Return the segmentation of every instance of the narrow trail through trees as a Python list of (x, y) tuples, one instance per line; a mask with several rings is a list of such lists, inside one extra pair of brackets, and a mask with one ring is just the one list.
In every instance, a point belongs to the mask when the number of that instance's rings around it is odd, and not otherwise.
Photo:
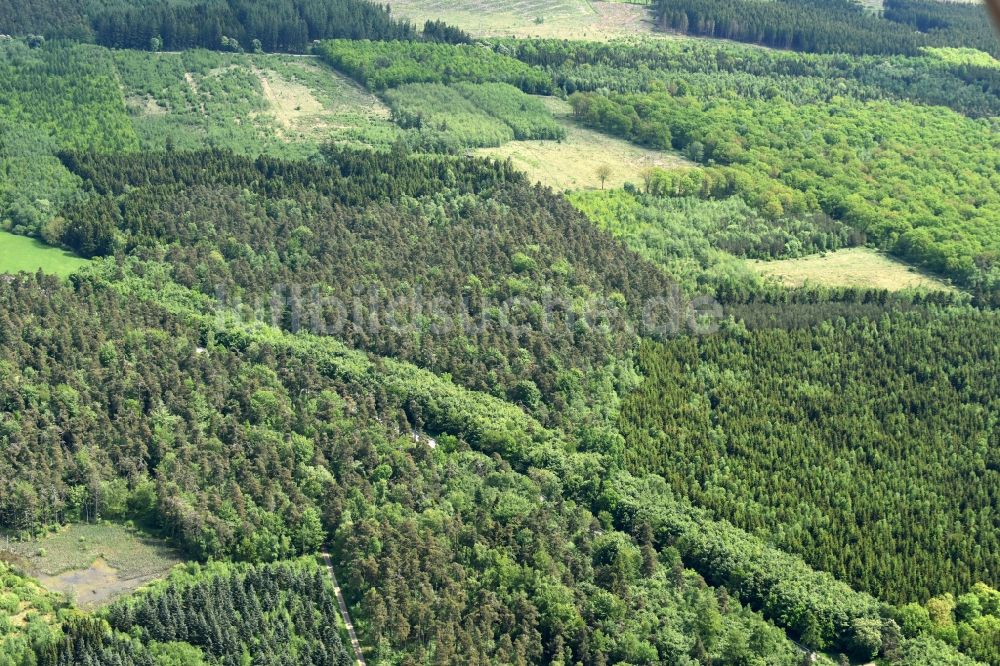
[(359, 641), (356, 634), (343, 594), (336, 577), (331, 558), (327, 549), (325, 547), (321, 552), (326, 567), (333, 583), (335, 592), (342, 618), (346, 626), (356, 658), (357, 662), (361, 666), (366, 666)]

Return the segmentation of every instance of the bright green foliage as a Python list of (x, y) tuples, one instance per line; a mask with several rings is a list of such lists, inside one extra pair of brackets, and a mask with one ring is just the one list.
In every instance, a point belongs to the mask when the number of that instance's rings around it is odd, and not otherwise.
[(970, 592), (955, 597), (950, 593), (929, 599), (924, 606), (915, 603), (909, 604), (900, 609), (901, 627), (906, 635), (913, 636), (923, 633), (929, 633), (948, 643), (958, 646), (965, 654), (989, 664), (1000, 664), (1000, 591), (980, 582), (974, 585)]
[(383, 95), (393, 112), (394, 120), (405, 128), (418, 130), (421, 147), (440, 150), (474, 147), (498, 146), (514, 139), (560, 139), (566, 134), (541, 101), (506, 83), (481, 84), (465, 83), (450, 86), (434, 83), (406, 84), (386, 91)]
[[(798, 256), (819, 251), (833, 250), (853, 242), (853, 236), (848, 228), (821, 215), (784, 217), (772, 222), (750, 207), (738, 196), (715, 200), (691, 196), (672, 198), (639, 195), (623, 191), (583, 191), (570, 194), (568, 198), (598, 226), (611, 232), (647, 259), (664, 267), (672, 277), (688, 287), (703, 287), (715, 281), (753, 281), (751, 276), (734, 256), (766, 259)], [(692, 171), (689, 179), (700, 187), (704, 181), (702, 173)], [(646, 189), (650, 189), (659, 174), (651, 172)]]
[(981, 663), (970, 659), (954, 651), (944, 642), (929, 636), (922, 636), (903, 643), (899, 655), (899, 659), (897, 663), (901, 666), (926, 666), (932, 664), (936, 666), (969, 666)]
[(402, 42), (382, 42), (331, 40), (321, 44), (317, 50), (333, 67), (346, 73), (374, 90), (381, 90), (407, 83), (505, 82), (513, 85), (528, 93), (545, 94), (551, 92), (551, 78), (544, 71), (478, 45), (451, 45), (436, 43)]
[(922, 50), (928, 54), (951, 66), (993, 69), (1000, 69), (1000, 62), (990, 54), (971, 48), (937, 47), (928, 47)]
[[(387, 119), (377, 117), (371, 108), (377, 102), (370, 94), (357, 89), (354, 83), (312, 60), (290, 56), (237, 54), (193, 50), (175, 54), (156, 54), (132, 51), (114, 51), (115, 64), (121, 76), (127, 107), (143, 146), (149, 149), (162, 150), (168, 143), (178, 150), (199, 148), (210, 145), (250, 154), (264, 153), (293, 157), (313, 156), (322, 140), (369, 145), (385, 150), (399, 137), (400, 131)], [(303, 123), (314, 120), (316, 128), (304, 127), (300, 137), (295, 131), (299, 128), (282, 126), (262, 86), (261, 76), (270, 77), (272, 87), (279, 86), (277, 78), (305, 87), (309, 100), (320, 107), (311, 118), (304, 118)]]
[(778, 97), (720, 100), (696, 95), (675, 96), (665, 92), (642, 95), (575, 95), (572, 99), (577, 117), (589, 124), (651, 146), (665, 142), (706, 162), (729, 165), (721, 192), (737, 192), (770, 217), (820, 210), (854, 227), (895, 254), (988, 293), (1000, 290), (1000, 188), (997, 183), (997, 164), (1000, 159), (1000, 139), (989, 123), (972, 121), (945, 109), (839, 99), (829, 104), (795, 105)]
[(739, 325), (721, 335), (644, 345), (639, 358), (647, 379), (623, 405), (621, 425), (627, 441), (626, 459), (631, 469), (661, 473), (675, 490), (745, 529), (765, 536), (780, 546), (886, 600), (904, 602), (970, 586), (1000, 570), (997, 516), (990, 512), (999, 485), (995, 413), (1000, 392), (995, 371), (1000, 321), (995, 314), (961, 309), (936, 312), (934, 317), (897, 315), (846, 322), (842, 319), (798, 328), (748, 330)]
[(410, 84), (385, 91), (384, 97), (392, 110), (394, 120), (403, 127), (420, 130), (426, 146), (445, 148), (453, 142), (454, 147), (475, 147), (498, 146), (514, 139), (514, 133), (507, 124), (480, 109), (457, 90), (442, 84), (431, 83), (427, 84)]
[(59, 45), (30, 50), (20, 41), (8, 41), (0, 49), (0, 111), (4, 120), (21, 128), (36, 129), (52, 137), (60, 149), (131, 152), (139, 147), (122, 103), (109, 51), (85, 46)]
[(718, 97), (737, 95), (769, 98), (779, 96), (796, 103), (828, 101), (836, 95), (863, 99), (903, 99), (922, 104), (946, 106), (966, 115), (981, 117), (1000, 116), (1000, 76), (993, 60), (986, 53), (965, 49), (926, 49), (916, 56), (849, 56), (841, 54), (819, 55), (753, 48), (722, 42), (678, 40), (615, 41), (604, 43), (557, 40), (525, 40), (494, 43), (494, 49), (550, 71), (557, 87), (568, 92), (606, 90), (632, 92), (665, 89), (682, 94), (691, 88)]
[(61, 597), (49, 593), (35, 582), (14, 572), (8, 564), (0, 560), (0, 666), (20, 666), (33, 663), (33, 648), (50, 645), (60, 635), (57, 616), (65, 606)]
[(176, 54), (154, 54), (125, 51), (114, 51), (114, 64), (120, 74), (134, 122), (145, 147), (162, 149), (168, 136), (178, 149), (209, 143), (232, 148), (265, 152), (279, 144), (272, 127), (269, 132), (251, 120), (267, 109), (259, 79), (251, 70), (251, 56), (194, 50)]
[(523, 93), (509, 84), (501, 83), (474, 84), (469, 83), (461, 83), (455, 86), (460, 93), (485, 112), (503, 121), (513, 130), (515, 140), (541, 140), (546, 139), (557, 140), (565, 137), (565, 131), (554, 119), (551, 113), (541, 100)]
[(88, 46), (52, 45), (32, 50), (19, 41), (0, 42), (0, 219), (7, 228), (20, 232), (39, 232), (79, 185), (79, 180), (67, 172), (54, 155), (57, 150), (131, 151), (138, 149), (138, 141), (125, 112), (110, 55), (107, 51)]

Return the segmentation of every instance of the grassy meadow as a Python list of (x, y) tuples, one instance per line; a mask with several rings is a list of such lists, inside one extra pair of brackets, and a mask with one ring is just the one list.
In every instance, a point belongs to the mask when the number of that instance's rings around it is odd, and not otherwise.
[(868, 287), (897, 291), (905, 289), (950, 290), (954, 289), (937, 278), (921, 272), (909, 265), (880, 252), (867, 248), (860, 247), (840, 249), (834, 252), (790, 259), (770, 261), (747, 261), (748, 265), (759, 274), (773, 278), (787, 286), (797, 287), (808, 284), (843, 287)]
[(87, 265), (89, 261), (62, 249), (53, 247), (33, 238), (0, 231), (0, 273), (35, 272), (40, 269), (44, 272), (62, 276), (66, 276)]
[(477, 151), (478, 155), (504, 159), (510, 158), (515, 166), (526, 172), (531, 179), (558, 190), (593, 189), (603, 187), (597, 172), (600, 166), (607, 166), (610, 172), (603, 185), (607, 189), (620, 188), (625, 182), (642, 183), (642, 171), (651, 167), (668, 168), (688, 168), (696, 165), (676, 154), (648, 149), (603, 133), (581, 127), (570, 119), (571, 111), (568, 103), (556, 98), (544, 98), (545, 103), (565, 132), (565, 138), (560, 141), (513, 141), (498, 147), (486, 148)]

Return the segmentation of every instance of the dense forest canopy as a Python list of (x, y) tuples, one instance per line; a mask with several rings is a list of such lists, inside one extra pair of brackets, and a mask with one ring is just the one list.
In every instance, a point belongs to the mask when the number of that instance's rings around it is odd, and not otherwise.
[(508, 56), (478, 45), (454, 45), (415, 42), (407, 43), (364, 41), (332, 40), (322, 43), (316, 50), (333, 67), (348, 74), (375, 91), (410, 83), (448, 83), (469, 82), (476, 83), (499, 82), (511, 84), (530, 94), (548, 94), (552, 90), (550, 76), (543, 71)]
[(85, 45), (68, 45), (48, 48), (30, 49), (23, 43), (11, 40), (0, 44), (0, 206), (0, 215), (9, 221), (9, 228), (21, 233), (40, 234), (44, 225), (52, 219), (55, 210), (71, 198), (81, 183), (58, 160), (56, 153), (62, 149), (130, 152), (139, 148), (138, 139), (125, 111), (109, 51)]
[[(373, 361), (328, 338), (285, 334), (197, 313), (207, 301), (162, 280), (169, 274), (152, 265), (108, 263), (100, 274), (65, 287), (41, 276), (3, 284), (5, 349), (30, 361), (25, 367), (5, 361), (5, 381), (18, 388), (5, 425), (7, 478), (20, 480), (5, 497), (4, 522), (22, 526), (56, 517), (129, 515), (161, 526), (195, 553), (213, 553), (265, 561), (310, 551), (333, 528), (348, 571), (345, 582), (367, 639), (387, 657), (397, 651), (426, 656), (427, 636), (410, 628), (435, 627), (433, 649), (510, 650), (531, 662), (566, 651), (659, 661), (703, 648), (707, 653), (788, 655), (787, 664), (799, 658), (763, 627), (739, 628), (740, 622), (759, 622), (725, 601), (727, 592), (678, 597), (671, 589), (699, 589), (698, 577), (684, 572), (680, 562), (694, 562), (699, 573), (788, 627), (811, 646), (829, 645), (861, 655), (919, 649), (926, 655), (948, 650), (931, 638), (912, 645), (900, 636), (891, 610), (741, 532), (696, 512), (654, 479), (642, 480), (615, 471), (603, 485), (592, 475), (615, 461), (597, 452), (566, 453), (565, 445), (518, 409), (484, 395), (469, 394), (430, 373), (390, 361)], [(615, 597), (646, 600), (644, 614), (613, 605)], [(690, 629), (714, 604), (723, 621)], [(677, 617), (676, 632), (662, 632), (663, 617)], [(677, 616), (669, 609), (677, 604), (702, 604)], [(466, 603), (477, 610), (472, 628), (464, 619)], [(431, 449), (423, 432), (433, 433), (438, 445)], [(400, 586), (399, 577), (427, 584)], [(653, 484), (635, 496), (633, 486)], [(594, 588), (579, 577), (594, 576)]]
[[(265, 304), (277, 297), (285, 303), (271, 315), (285, 327), (326, 331), (372, 352), (404, 358), (449, 375), (460, 384), (508, 398), (543, 419), (563, 422), (576, 405), (606, 403), (608, 386), (630, 381), (627, 370), (614, 361), (635, 345), (645, 301), (673, 290), (669, 280), (618, 242), (587, 227), (585, 219), (563, 200), (530, 185), (507, 165), (475, 160), (418, 157), (330, 150), (327, 164), (244, 158), (225, 153), (138, 154), (128, 162), (121, 156), (65, 155), (66, 163), (94, 192), (67, 210), (63, 242), (87, 255), (157, 256), (177, 267), (175, 279), (208, 295), (223, 293), (234, 303)], [(297, 290), (299, 295), (275, 291), (281, 284)]]
[(848, 321), (839, 318), (810, 328), (745, 330), (738, 327), (721, 335), (643, 347), (639, 360), (646, 380), (622, 407), (628, 466), (662, 473), (678, 493), (692, 498), (742, 527), (768, 535), (779, 546), (802, 555), (813, 564), (890, 601), (924, 600), (939, 593), (964, 591), (980, 580), (996, 585), (999, 525), (989, 511), (1000, 485), (997, 430), (991, 420), (1000, 388), (993, 385), (998, 321), (994, 315), (963, 309)]
[[(39, 2), (5, 2), (0, 8), (0, 33), (17, 35), (38, 34), (46, 37), (79, 39), (117, 48), (177, 50), (196, 47), (294, 52), (303, 53), (313, 40), (343, 37), (353, 39), (413, 39), (418, 35), (411, 24), (394, 20), (384, 7), (365, 0), (274, 0), (264, 3), (247, 0), (170, 0), (166, 2), (146, 2), (142, 0), (86, 0), (79, 2), (64, 0), (43, 0)], [(433, 38), (441, 40), (462, 39), (462, 35), (449, 32), (446, 26), (435, 24), (432, 28)]]
[(772, 3), (752, 0), (657, 0), (656, 21), (661, 28), (696, 35), (760, 44), (776, 48), (817, 53), (882, 54), (915, 55), (921, 47), (938, 45), (974, 47), (994, 54), (1000, 53), (985, 8), (977, 3), (937, 2), (930, 0), (886, 0), (882, 14), (870, 13), (861, 3), (850, 0), (776, 0)]
[(317, 562), (305, 559), (278, 564), (254, 566), (213, 563), (204, 568), (195, 565), (173, 572), (169, 578), (103, 610), (97, 619), (71, 618), (63, 628), (63, 636), (41, 650), (38, 664), (49, 665), (96, 663), (153, 665), (166, 663), (234, 665), (248, 662), (264, 665), (291, 664), (306, 666), (348, 666), (354, 662), (338, 633), (336, 603), (332, 582)]
[[(27, 560), (0, 549), (0, 666), (346, 664), (355, 660), (329, 578), (335, 568), (364, 656), (373, 664), (833, 664), (1000, 664), (998, 395), (1000, 272), (997, 122), (1000, 63), (981, 8), (912, 0), (888, 0), (881, 14), (843, 1), (660, 0), (652, 9), (660, 27), (781, 47), (777, 50), (706, 40), (480, 40), (438, 19), (417, 28), (365, 0), (52, 0), (1, 3), (0, 71), (0, 262), (11, 231), (78, 254), (65, 274), (0, 274), (0, 539), (27, 540), (20, 552), (44, 552), (46, 535), (70, 523), (115, 521), (122, 531), (158, 535), (189, 560), (161, 580), (90, 612), (30, 579)], [(756, 274), (750, 261), (794, 260), (864, 245), (885, 250), (953, 281), (936, 292), (808, 285), (794, 290)], [(559, 193), (530, 181), (508, 161), (473, 158), (474, 147), (558, 150), (592, 131), (620, 152), (651, 149), (623, 186)]]

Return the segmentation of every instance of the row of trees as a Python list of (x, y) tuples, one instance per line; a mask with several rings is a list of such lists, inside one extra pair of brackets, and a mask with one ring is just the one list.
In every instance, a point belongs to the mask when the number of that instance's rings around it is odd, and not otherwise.
[(392, 110), (393, 120), (404, 128), (418, 130), (421, 148), (441, 152), (456, 152), (460, 149), (472, 147), (497, 146), (512, 140), (555, 140), (565, 137), (565, 131), (555, 120), (541, 101), (506, 83), (464, 83), (451, 86), (438, 83), (418, 83), (405, 85), (385, 91), (383, 97)]
[(1000, 114), (1000, 70), (988, 55), (966, 49), (928, 48), (913, 56), (818, 54), (759, 49), (721, 42), (660, 40), (632, 43), (573, 42), (562, 40), (498, 40), (491, 45), (499, 52), (546, 69), (552, 74), (555, 86), (569, 94), (579, 91), (611, 90), (619, 92), (638, 92), (665, 88), (674, 93), (712, 85), (716, 96), (727, 96), (731, 90), (742, 96), (779, 96), (798, 103), (825, 101), (845, 95), (862, 100), (880, 99), (902, 99), (929, 105), (946, 106), (971, 117), (990, 117)]
[(373, 90), (381, 90), (409, 83), (503, 82), (511, 84), (530, 94), (550, 94), (552, 90), (551, 78), (545, 71), (481, 46), (459, 44), (454, 45), (420, 42), (358, 42), (343, 40), (330, 40), (317, 47), (319, 54), (333, 67), (348, 74)]
[(966, 4), (944, 4), (923, 0), (889, 0), (881, 15), (867, 11), (861, 4), (847, 0), (785, 0), (763, 3), (752, 0), (659, 0), (655, 9), (657, 23), (662, 28), (695, 35), (722, 38), (786, 49), (818, 53), (881, 54), (916, 55), (923, 46), (938, 45), (975, 47), (995, 54), (1000, 52), (991, 33), (987, 14), (982, 6)]
[[(216, 49), (242, 48), (248, 50), (259, 48), (269, 51), (305, 52), (313, 40), (340, 37), (354, 39), (414, 39), (419, 35), (411, 24), (393, 19), (387, 8), (365, 0), (278, 0), (267, 4), (244, 0), (202, 0), (195, 2), (180, 0), (151, 4), (132, 0), (71, 2), (64, 0), (47, 0), (43, 2), (12, 2), (0, 7), (0, 32), (22, 36), (26, 32), (90, 41), (116, 48), (176, 50), (197, 47)], [(432, 38), (436, 40), (462, 36), (441, 23), (432, 26)]]

